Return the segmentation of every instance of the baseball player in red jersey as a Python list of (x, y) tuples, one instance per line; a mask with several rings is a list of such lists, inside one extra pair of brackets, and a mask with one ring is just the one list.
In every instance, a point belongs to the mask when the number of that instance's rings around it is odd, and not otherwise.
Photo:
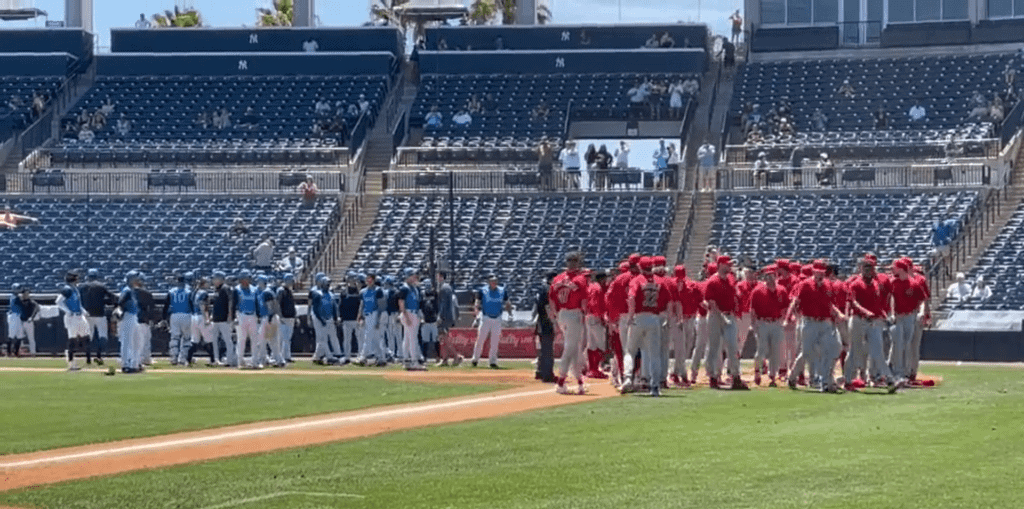
[[(624, 352), (629, 340), (629, 324), (626, 316), (628, 309), (628, 293), (630, 281), (639, 274), (639, 267), (640, 255), (634, 254), (629, 257), (629, 261), (625, 263), (627, 271), (622, 271), (622, 265), (620, 265), (620, 274), (610, 283), (605, 295), (606, 310), (611, 331), (612, 345), (615, 352), (618, 369), (618, 379), (614, 381), (617, 387), (621, 386), (624, 376)], [(614, 349), (617, 341), (618, 349)]]
[[(860, 264), (860, 275), (851, 279), (847, 286), (850, 310), (849, 327), (849, 339), (850, 345), (844, 367), (845, 390), (852, 390), (856, 387), (855, 380), (859, 373), (865, 384), (871, 380), (886, 383), (891, 391), (895, 391), (895, 384), (884, 355), (882, 334), (885, 324), (890, 297), (890, 284), (878, 277), (875, 264), (872, 259), (866, 258)], [(866, 375), (868, 371), (867, 360), (869, 355), (871, 359), (871, 368), (870, 377)]]
[(568, 394), (565, 384), (567, 375), (571, 372), (577, 380), (580, 394), (585, 392), (582, 376), (581, 352), (584, 339), (584, 316), (586, 303), (588, 282), (581, 269), (582, 255), (576, 251), (566, 255), (566, 269), (553, 280), (549, 292), (549, 300), (556, 315), (558, 325), (563, 335), (564, 344), (562, 357), (560, 363), (556, 392), (560, 394)]
[[(651, 383), (659, 383), (663, 389), (668, 388), (667, 377), (669, 365), (670, 344), (670, 320), (666, 319), (663, 323), (662, 332), (659, 339), (661, 350), (658, 358), (662, 364), (657, 371), (663, 376), (659, 379), (651, 379)], [(654, 265), (653, 272), (655, 276), (655, 280), (669, 289), (670, 294), (670, 309), (674, 296), (673, 282), (667, 273), (667, 258), (661, 255), (652, 257)], [(650, 375), (650, 369), (645, 375)]]
[[(788, 369), (796, 357), (797, 346), (796, 331), (796, 325), (795, 321), (791, 321), (783, 327), (783, 332), (784, 338), (780, 349), (781, 365), (779, 373), (779, 377), (786, 377), (788, 373)], [(778, 259), (775, 264), (776, 270), (776, 284), (784, 288), (788, 292), (792, 292), (792, 290), (799, 281), (795, 275), (791, 274), (789, 261), (785, 259)]]
[[(844, 281), (838, 278), (838, 268), (833, 265), (827, 265), (826, 276), (829, 283), (832, 287), (833, 303), (844, 317), (848, 317), (848, 289)], [(845, 354), (849, 346), (848, 331), (848, 323), (847, 319), (835, 321), (836, 334), (841, 344), (841, 350), (837, 359), (842, 367), (845, 362)]]
[[(812, 266), (813, 277), (799, 283), (792, 291), (792, 300), (784, 325), (793, 319), (794, 311), (798, 310), (802, 316), (801, 335), (803, 343), (802, 354), (807, 357), (807, 361), (813, 364), (811, 371), (821, 377), (821, 392), (837, 392), (833, 375), (835, 360), (838, 356), (841, 348), (838, 340), (835, 336), (834, 321), (844, 318), (834, 305), (831, 293), (831, 287), (825, 278), (826, 264), (820, 260), (816, 260)], [(789, 373), (788, 386), (794, 390), (797, 385), (797, 374), (795, 370)]]
[(702, 360), (706, 355), (708, 343), (709, 326), (708, 325), (708, 308), (704, 297), (707, 281), (717, 273), (717, 263), (712, 261), (705, 264), (705, 279), (699, 282), (695, 282), (695, 286), (700, 293), (700, 304), (696, 324), (695, 345), (691, 357), (691, 383), (696, 383)]
[[(629, 343), (639, 344), (643, 352), (644, 359), (650, 359), (649, 365), (651, 370), (650, 396), (660, 396), (660, 384), (655, 381), (666, 379), (666, 374), (660, 372), (661, 363), (659, 358), (661, 351), (660, 344), (663, 324), (667, 317), (669, 303), (671, 299), (670, 291), (667, 285), (657, 281), (653, 273), (653, 259), (645, 257), (640, 260), (641, 274), (630, 281), (627, 320), (633, 323)], [(632, 348), (627, 348), (625, 355), (625, 378), (621, 389), (623, 393), (629, 392), (633, 385), (632, 377), (634, 360)]]
[(604, 296), (607, 289), (607, 274), (602, 270), (592, 273), (592, 280), (587, 289), (586, 309), (587, 359), (588, 363), (587, 378), (606, 379), (607, 377), (600, 369), (600, 365), (607, 347), (607, 335), (605, 303)]
[(927, 300), (924, 288), (912, 277), (912, 263), (905, 259), (893, 261), (893, 272), (896, 278), (892, 282), (892, 312), (894, 319), (894, 325), (890, 332), (892, 342), (889, 359), (889, 364), (897, 380), (901, 382), (910, 375), (910, 349), (912, 345), (914, 330), (919, 319), (919, 311), (921, 307)]
[(750, 310), (750, 302), (751, 292), (759, 283), (756, 278), (756, 272), (751, 268), (744, 268), (742, 271), (742, 279), (736, 286), (738, 297), (737, 322), (737, 349), (738, 355), (742, 355), (748, 335), (752, 330), (752, 322)]
[(691, 382), (687, 379), (686, 362), (690, 353), (694, 347), (696, 332), (696, 321), (703, 298), (702, 292), (697, 282), (687, 279), (685, 266), (677, 265), (674, 269), (674, 277), (670, 283), (673, 297), (672, 324), (670, 328), (670, 340), (674, 351), (675, 361), (674, 369), (670, 377), (671, 383), (688, 388)]
[(734, 281), (729, 277), (732, 263), (730, 257), (722, 255), (717, 260), (717, 274), (709, 278), (705, 285), (704, 297), (709, 310), (708, 319), (709, 329), (706, 368), (712, 388), (717, 388), (721, 382), (721, 353), (723, 342), (725, 346), (728, 372), (732, 379), (732, 389), (747, 389), (746, 384), (741, 380), (737, 347), (736, 316), (738, 308), (738, 296)]
[(920, 360), (920, 352), (921, 340), (924, 328), (931, 326), (930, 305), (931, 294), (927, 278), (924, 274), (921, 266), (913, 265), (914, 272), (913, 278), (923, 290), (925, 295), (925, 299), (922, 308), (920, 318), (915, 324), (915, 328), (910, 348), (909, 369), (908, 379), (911, 383), (916, 381)]
[(781, 350), (783, 345), (784, 337), (782, 322), (790, 305), (790, 294), (786, 288), (776, 283), (776, 266), (770, 266), (764, 269), (764, 282), (759, 284), (751, 291), (750, 300), (751, 317), (754, 325), (757, 348), (754, 365), (755, 373), (754, 383), (760, 385), (764, 361), (767, 356), (768, 364), (767, 374), (770, 380), (769, 387), (777, 387), (776, 376), (781, 368)]

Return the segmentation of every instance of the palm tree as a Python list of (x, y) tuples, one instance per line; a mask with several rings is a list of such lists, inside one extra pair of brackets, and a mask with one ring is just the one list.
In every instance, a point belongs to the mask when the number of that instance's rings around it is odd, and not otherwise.
[(257, 26), (271, 27), (292, 26), (294, 13), (293, 4), (293, 0), (273, 0), (272, 5), (273, 9), (257, 8)]
[(202, 23), (201, 16), (198, 10), (190, 8), (183, 11), (176, 5), (173, 11), (167, 10), (162, 14), (153, 14), (153, 25), (157, 27), (168, 28), (182, 28), (201, 27)]
[(404, 29), (404, 22), (400, 8), (409, 2), (409, 0), (375, 0), (371, 6), (371, 15), (373, 20), (379, 22), (386, 22), (394, 26)]
[[(470, 8), (470, 21), (474, 24), (487, 24), (495, 20), (498, 13), (501, 13), (501, 24), (508, 25), (515, 24), (517, 4), (517, 0), (475, 0)], [(540, 1), (537, 4), (537, 17), (536, 22), (543, 25), (549, 23), (552, 19), (551, 12), (546, 2)]]

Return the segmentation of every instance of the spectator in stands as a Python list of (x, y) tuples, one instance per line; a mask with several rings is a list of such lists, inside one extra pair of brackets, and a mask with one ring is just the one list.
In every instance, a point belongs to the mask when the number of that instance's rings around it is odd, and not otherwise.
[(255, 127), (259, 124), (260, 120), (260, 116), (256, 112), (252, 106), (248, 106), (243, 114), (240, 119), (239, 124), (240, 127), (248, 128), (250, 129)]
[(494, 42), (495, 50), (499, 51), (504, 50), (503, 38), (499, 35), (499, 36), (495, 37)]
[[(949, 246), (954, 238), (959, 227), (959, 222), (951, 217), (947, 219), (938, 221), (933, 225), (931, 242), (933, 249), (932, 255), (936, 258), (936, 262), (946, 257), (949, 252)], [(945, 216), (951, 216), (956, 212), (952, 209), (948, 209)]]
[(651, 86), (649, 81), (645, 80), (641, 81), (637, 81), (635, 85), (626, 92), (630, 102), (631, 113), (635, 118), (639, 118), (643, 117), (648, 109), (648, 101), (651, 94)]
[(139, 19), (135, 23), (135, 28), (140, 29), (148, 29), (151, 27), (151, 23), (147, 20), (145, 14), (141, 12)]
[(358, 100), (358, 106), (360, 114), (366, 114), (370, 113), (371, 104), (364, 94), (360, 94)]
[(101, 105), (99, 109), (105, 116), (109, 117), (114, 111), (116, 106), (112, 100), (108, 96)]
[(881, 130), (882, 129), (887, 129), (888, 125), (888, 119), (886, 111), (884, 107), (880, 105), (878, 109), (873, 113), (874, 123), (875, 129)]
[(912, 123), (922, 123), (926, 121), (926, 111), (924, 106), (919, 103), (911, 107), (908, 113), (909, 118)]
[(614, 164), (617, 169), (624, 170), (629, 168), (629, 161), (630, 145), (624, 140), (620, 141), (620, 145), (616, 150), (614, 154)]
[(464, 109), (473, 114), (481, 112), (482, 108), (482, 105), (476, 94), (472, 94), (465, 104)]
[(559, 158), (563, 171), (570, 173), (579, 174), (581, 170), (581, 161), (576, 142), (569, 140), (559, 154)]
[(715, 176), (715, 169), (717, 165), (716, 148), (706, 137), (703, 144), (697, 151), (697, 155), (700, 165), (700, 189), (705, 192), (710, 191), (714, 188)]
[(644, 43), (644, 48), (659, 48), (660, 39), (657, 33), (653, 33), (648, 40)]
[(669, 183), (678, 182), (678, 171), (680, 160), (679, 154), (674, 143), (669, 143), (667, 146), (668, 151), (667, 166), (667, 173), (669, 176)]
[(738, 45), (743, 29), (743, 20), (738, 9), (728, 18), (732, 25), (732, 29), (731, 44)]
[(753, 124), (747, 136), (746, 144), (756, 144), (763, 143), (765, 140), (760, 128), (759, 124)]
[(332, 109), (330, 102), (320, 96), (316, 102), (314, 110), (315, 114), (319, 117), (326, 117), (331, 115)]
[(106, 125), (107, 121), (106, 117), (101, 110), (97, 110), (93, 115), (90, 123), (91, 127), (94, 131), (98, 131), (103, 129)]
[(597, 149), (594, 144), (590, 144), (584, 154), (583, 159), (586, 164), (588, 169), (596, 169), (597, 153)]
[(744, 131), (748, 133), (765, 120), (760, 110), (760, 104), (753, 104), (745, 120)]
[(425, 124), (426, 128), (431, 129), (439, 129), (442, 125), (442, 114), (438, 111), (438, 107), (435, 103), (431, 108), (429, 112), (425, 116)]
[(753, 166), (753, 179), (755, 188), (758, 190), (764, 189), (767, 185), (767, 173), (769, 168), (769, 164), (767, 160), (767, 153), (762, 151), (758, 155), (758, 157)]
[(228, 234), (229, 237), (237, 237), (245, 235), (251, 232), (241, 217), (236, 217), (233, 221), (232, 225), (229, 229)]
[(481, 104), (481, 112), (489, 114), (493, 114), (498, 112), (498, 102), (494, 98), (492, 93), (487, 93), (484, 99)]
[(45, 92), (37, 92), (39, 91), (33, 93), (32, 111), (33, 111), (35, 117), (41, 116), (45, 107), (47, 97)]
[(14, 93), (8, 103), (8, 106), (11, 111), (21, 111), (24, 107), (24, 102), (21, 97)]
[(974, 290), (971, 297), (972, 301), (977, 302), (984, 302), (992, 297), (992, 291), (984, 277), (979, 275), (976, 281)]
[(270, 235), (264, 235), (263, 240), (253, 250), (253, 269), (257, 270), (270, 271), (273, 269), (274, 257), (274, 242)]
[(80, 126), (78, 133), (78, 140), (83, 143), (91, 143), (94, 139), (94, 132), (90, 129), (88, 124), (84, 124)]
[(814, 129), (816, 131), (822, 132), (827, 130), (828, 124), (828, 118), (823, 112), (820, 108), (816, 108), (811, 118), (811, 122)]
[(345, 146), (348, 144), (350, 136), (350, 129), (348, 123), (344, 118), (336, 117), (330, 126), (330, 130), (334, 135), (337, 140), (338, 146)]
[(437, 46), (437, 50), (441, 51), (445, 51), (449, 49), (448, 43), (444, 37), (441, 37), (438, 41)]
[(297, 190), (306, 202), (310, 204), (314, 202), (319, 192), (319, 190), (312, 176), (313, 175), (307, 175), (304, 182), (300, 183)]
[(302, 43), (302, 48), (303, 52), (310, 53), (316, 53), (319, 49), (319, 43), (313, 38), (311, 37)]
[(670, 85), (668, 89), (668, 93), (670, 97), (669, 104), (670, 114), (674, 120), (682, 118), (683, 96), (686, 93), (683, 80), (678, 80), (678, 81)]
[(62, 132), (62, 139), (73, 139), (77, 138), (78, 134), (78, 124), (73, 120), (69, 120), (63, 123)]
[(77, 118), (77, 122), (79, 125), (91, 123), (92, 116), (87, 109), (82, 109), (79, 114)]
[(968, 120), (976, 120), (981, 121), (989, 116), (991, 105), (980, 93), (976, 93), (972, 100), (974, 107), (969, 113)]
[(695, 97), (699, 94), (700, 88), (699, 81), (695, 78), (691, 78), (683, 82), (683, 93), (691, 96)]
[(608, 186), (609, 169), (613, 163), (613, 157), (606, 147), (603, 143), (594, 155), (594, 179), (597, 189), (602, 190), (606, 189)]
[(348, 106), (345, 112), (345, 118), (355, 120), (360, 116), (361, 112), (360, 106), (357, 105), (357, 103), (352, 103), (348, 105)]
[(659, 39), (658, 47), (663, 48), (673, 48), (675, 45), (675, 41), (667, 31), (662, 34), (662, 35)]
[(776, 110), (778, 117), (783, 118), (791, 118), (793, 113), (792, 106), (789, 101), (788, 97), (785, 96), (781, 98)]
[(792, 139), (795, 135), (795, 129), (786, 117), (780, 117), (778, 123), (777, 131), (780, 137), (783, 141), (787, 141)]
[(656, 186), (658, 189), (662, 189), (665, 183), (665, 175), (667, 171), (669, 153), (664, 140), (659, 140), (659, 145), (652, 155), (654, 172), (656, 181)]
[(834, 187), (836, 184), (836, 171), (834, 163), (829, 158), (828, 153), (822, 152), (819, 159), (817, 170), (815, 174), (819, 187)]
[(205, 111), (201, 111), (197, 116), (193, 123), (198, 126), (204, 129), (208, 128), (212, 123), (211, 118), (211, 114)]
[(855, 97), (855, 91), (854, 87), (850, 83), (849, 78), (845, 78), (837, 93), (841, 96), (847, 98), (851, 98)]
[(313, 137), (318, 139), (323, 137), (323, 128), (319, 120), (314, 119), (312, 124), (311, 133)]
[(722, 38), (723, 41), (722, 46), (723, 60), (723, 64), (727, 67), (731, 67), (735, 65), (735, 44), (729, 40)]
[(553, 159), (554, 157), (552, 147), (546, 138), (543, 138), (538, 148), (538, 172), (540, 179), (540, 185), (542, 190), (553, 190)]
[(532, 117), (534, 121), (547, 120), (550, 111), (548, 106), (544, 100), (540, 100), (542, 101), (532, 110)]
[(286, 257), (278, 262), (278, 270), (285, 272), (291, 272), (298, 278), (302, 274), (305, 267), (303, 259), (297, 256), (296, 250), (294, 246), (290, 246), (287, 251)]
[(995, 97), (992, 102), (989, 113), (989, 116), (992, 122), (996, 124), (1001, 124), (1005, 116), (1003, 101), (999, 97)]
[(222, 130), (231, 127), (231, 112), (225, 107), (220, 110), (220, 112), (214, 118), (214, 127)]
[(130, 121), (126, 117), (125, 113), (121, 113), (119, 118), (116, 123), (116, 130), (120, 136), (124, 136), (128, 135), (130, 131), (131, 125)]
[(956, 281), (948, 287), (946, 297), (956, 303), (962, 303), (966, 302), (971, 298), (973, 291), (972, 286), (966, 280), (964, 272), (958, 272), (956, 275)]
[(454, 124), (460, 127), (469, 127), (472, 123), (472, 117), (468, 111), (462, 108), (453, 115), (452, 120)]

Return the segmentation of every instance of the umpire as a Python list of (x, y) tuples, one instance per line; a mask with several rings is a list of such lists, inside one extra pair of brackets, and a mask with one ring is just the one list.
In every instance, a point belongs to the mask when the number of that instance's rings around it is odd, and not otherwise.
[(557, 383), (553, 370), (554, 365), (553, 348), (555, 337), (555, 331), (552, 319), (548, 296), (552, 281), (557, 276), (557, 272), (548, 272), (544, 278), (543, 285), (539, 288), (533, 315), (535, 328), (535, 333), (539, 340), (540, 348), (535, 375), (535, 379), (548, 383)]

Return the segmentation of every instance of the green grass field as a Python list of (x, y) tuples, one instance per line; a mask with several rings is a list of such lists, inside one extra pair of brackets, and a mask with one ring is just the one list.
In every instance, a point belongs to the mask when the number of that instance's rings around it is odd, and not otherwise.
[(0, 372), (0, 384), (5, 390), (0, 402), (0, 427), (4, 438), (0, 442), (0, 455), (128, 438), (142, 437), (278, 418), (292, 417), (454, 396), (488, 391), (494, 388), (464, 384), (421, 384), (386, 380), (379, 376), (311, 376), (307, 375), (241, 376), (209, 374), (171, 374), (154, 370), (142, 375), (103, 376), (100, 372), (54, 373)]
[(1020, 475), (1024, 462), (1024, 443), (1019, 432), (1024, 416), (1024, 371), (1015, 368), (929, 367), (926, 372), (942, 375), (946, 381), (936, 389), (908, 390), (895, 396), (859, 394), (827, 395), (779, 390), (732, 393), (723, 390), (671, 391), (659, 400), (641, 396), (614, 398), (495, 419), (395, 433), (351, 442), (218, 461), (0, 494), (0, 503), (39, 508), (317, 508), (321, 507), (384, 508), (658, 508), (681, 507), (718, 508), (906, 508), (1023, 507)]

